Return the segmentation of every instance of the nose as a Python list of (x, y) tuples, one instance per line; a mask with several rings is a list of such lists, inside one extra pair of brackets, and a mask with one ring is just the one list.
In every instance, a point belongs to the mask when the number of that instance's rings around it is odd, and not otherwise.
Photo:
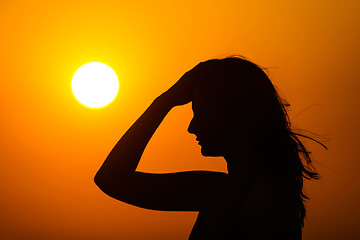
[(188, 129), (187, 129), (189, 133), (194, 134), (196, 134), (196, 128), (194, 118), (192, 118), (192, 120), (190, 122)]

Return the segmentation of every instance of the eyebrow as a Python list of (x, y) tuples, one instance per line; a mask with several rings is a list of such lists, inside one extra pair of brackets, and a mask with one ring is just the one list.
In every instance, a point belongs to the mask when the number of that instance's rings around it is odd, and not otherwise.
[(197, 104), (194, 104), (193, 100), (192, 102), (192, 110), (195, 111), (197, 109), (195, 105)]

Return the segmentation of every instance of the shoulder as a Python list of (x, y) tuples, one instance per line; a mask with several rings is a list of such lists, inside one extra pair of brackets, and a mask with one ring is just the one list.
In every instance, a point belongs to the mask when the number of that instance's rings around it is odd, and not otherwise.
[(270, 178), (254, 183), (244, 200), (243, 209), (243, 213), (245, 234), (252, 238), (258, 239), (281, 240), (289, 239), (300, 240), (302, 235), (301, 224), (296, 198), (290, 186), (280, 179)]
[(273, 178), (271, 179), (263, 180), (255, 182), (245, 198), (243, 208), (245, 217), (248, 221), (248, 223), (264, 229), (294, 229), (299, 227), (300, 221), (296, 197), (288, 184), (278, 179)]

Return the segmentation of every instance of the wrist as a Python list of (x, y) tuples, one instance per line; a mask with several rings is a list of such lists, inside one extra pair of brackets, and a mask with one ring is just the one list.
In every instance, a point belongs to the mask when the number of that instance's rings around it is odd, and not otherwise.
[(173, 102), (171, 98), (167, 92), (164, 92), (164, 93), (157, 97), (154, 101), (154, 103), (155, 103), (162, 106), (165, 109), (169, 111), (176, 105), (174, 104), (173, 103)]

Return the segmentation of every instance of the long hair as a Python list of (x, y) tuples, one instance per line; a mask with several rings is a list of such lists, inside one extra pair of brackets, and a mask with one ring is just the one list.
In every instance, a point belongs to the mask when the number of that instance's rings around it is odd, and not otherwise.
[[(299, 137), (308, 138), (320, 144), (327, 149), (323, 144), (316, 140), (303, 134), (297, 133), (292, 129), (291, 123), (287, 109), (291, 106), (286, 100), (280, 97), (276, 89), (263, 69), (254, 63), (241, 56), (232, 56), (221, 59), (213, 59), (200, 63), (192, 70), (193, 74), (199, 78), (198, 84), (198, 88), (208, 92), (212, 92), (211, 96), (217, 96), (216, 101), (222, 110), (223, 114), (236, 121), (241, 119), (241, 125), (247, 126), (241, 129), (241, 134), (246, 137), (259, 152), (259, 159), (263, 159), (263, 164), (278, 176), (283, 177), (286, 181), (290, 183), (296, 197), (300, 219), (303, 227), (306, 213), (304, 202), (309, 199), (303, 190), (303, 179), (319, 179), (319, 175), (312, 163), (310, 153), (303, 144)], [(273, 156), (276, 161), (268, 161), (269, 156)]]

